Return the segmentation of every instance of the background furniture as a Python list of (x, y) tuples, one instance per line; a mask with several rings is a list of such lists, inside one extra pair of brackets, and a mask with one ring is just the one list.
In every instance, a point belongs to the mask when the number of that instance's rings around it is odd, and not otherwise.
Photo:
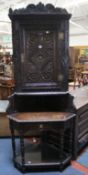
[(78, 59), (79, 57), (79, 52), (80, 52), (79, 48), (73, 47), (69, 47), (69, 80), (70, 82), (74, 81), (74, 77), (75, 73), (74, 68), (75, 70), (75, 65), (79, 63)]
[(11, 136), (9, 125), (9, 122), (7, 117), (6, 116), (6, 111), (9, 104), (9, 101), (7, 100), (0, 100), (0, 137), (4, 137)]
[(14, 85), (5, 85), (1, 84), (0, 87), (0, 99), (3, 100), (7, 100), (9, 96), (13, 93)]
[(86, 86), (79, 88), (75, 90), (71, 91), (71, 93), (74, 97), (74, 103), (76, 116), (75, 131), (76, 142), (75, 143), (75, 151), (74, 151), (77, 156), (79, 152), (79, 151), (83, 149), (86, 144), (88, 144), (88, 87)]

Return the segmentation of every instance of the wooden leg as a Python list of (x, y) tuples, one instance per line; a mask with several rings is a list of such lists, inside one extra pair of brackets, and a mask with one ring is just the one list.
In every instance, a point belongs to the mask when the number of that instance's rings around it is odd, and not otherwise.
[(60, 150), (60, 157), (59, 155), (61, 162), (63, 159), (63, 155), (64, 143), (64, 129), (61, 129), (60, 132), (60, 146), (59, 144)]
[(20, 133), (20, 144), (21, 158), (22, 168), (22, 172), (24, 172), (25, 168), (24, 169), (25, 161), (25, 155), (24, 142), (23, 132), (21, 128)]
[(12, 140), (12, 144), (13, 154), (13, 160), (15, 163), (16, 155), (16, 149), (15, 136), (14, 127), (12, 122), (10, 120), (10, 127)]

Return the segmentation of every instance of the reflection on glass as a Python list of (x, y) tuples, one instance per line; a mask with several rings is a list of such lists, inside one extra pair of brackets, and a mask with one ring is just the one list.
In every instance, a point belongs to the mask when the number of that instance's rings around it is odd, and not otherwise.
[(58, 38), (62, 40), (64, 39), (64, 33), (63, 32), (59, 32), (58, 34)]
[(49, 34), (51, 32), (47, 30), (46, 33), (47, 34)]
[(64, 78), (62, 74), (59, 74), (58, 77), (58, 81), (61, 81), (59, 82), (63, 81), (63, 77)]
[(39, 47), (37, 48), (42, 49), (43, 46), (41, 44), (37, 46)]

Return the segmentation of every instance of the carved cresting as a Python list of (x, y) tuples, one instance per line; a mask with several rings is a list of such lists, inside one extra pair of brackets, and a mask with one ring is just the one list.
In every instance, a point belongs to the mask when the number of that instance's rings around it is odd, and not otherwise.
[(45, 13), (53, 13), (62, 14), (67, 18), (68, 15), (68, 19), (70, 17), (67, 11), (65, 10), (67, 9), (62, 8), (55, 7), (57, 8), (55, 8), (52, 4), (48, 4), (44, 5), (44, 4), (40, 2), (36, 5), (32, 4), (29, 4), (26, 8), (18, 9), (17, 11), (17, 9), (13, 11), (10, 7), (9, 11), (9, 15), (10, 19), (12, 15), (26, 14), (24, 15), (26, 15), (30, 13), (31, 14), (32, 13), (36, 13), (34, 14), (38, 13), (42, 13), (40, 14)]

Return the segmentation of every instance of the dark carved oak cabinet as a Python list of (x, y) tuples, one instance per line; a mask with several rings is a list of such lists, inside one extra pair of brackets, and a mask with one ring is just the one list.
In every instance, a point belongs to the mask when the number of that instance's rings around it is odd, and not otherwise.
[(47, 5), (45, 6), (41, 3), (36, 6), (34, 5), (30, 5), (25, 9), (17, 10), (13, 11), (10, 9), (9, 15), (12, 21), (13, 41), (13, 55), (14, 59), (15, 75), (16, 91), (36, 91), (40, 90), (67, 91), (68, 89), (68, 44), (69, 26), (69, 22), (70, 14), (67, 13), (66, 10), (62, 9), (55, 8), (51, 5)]
[[(13, 156), (14, 165), (23, 171), (28, 170), (26, 169), (32, 170), (50, 168), (50, 169), (55, 168), (62, 170), (68, 164), (69, 164), (74, 154), (74, 146), (73, 142), (75, 142), (74, 135), (75, 119), (75, 115), (73, 112), (73, 97), (69, 94), (68, 89), (68, 75), (69, 59), (68, 54), (69, 40), (68, 42), (69, 34), (69, 20), (71, 15), (67, 13), (66, 9), (56, 8), (50, 4), (45, 5), (41, 3), (37, 5), (31, 4), (25, 8), (16, 10), (9, 9), (9, 14), (12, 24), (13, 53), (14, 63), (14, 69), (15, 87), (14, 94), (9, 98), (10, 104), (8, 110), (8, 115), (10, 123), (10, 127), (12, 136)], [(20, 155), (18, 149), (19, 144), (16, 145), (15, 136), (15, 130), (19, 133), (20, 147)]]

